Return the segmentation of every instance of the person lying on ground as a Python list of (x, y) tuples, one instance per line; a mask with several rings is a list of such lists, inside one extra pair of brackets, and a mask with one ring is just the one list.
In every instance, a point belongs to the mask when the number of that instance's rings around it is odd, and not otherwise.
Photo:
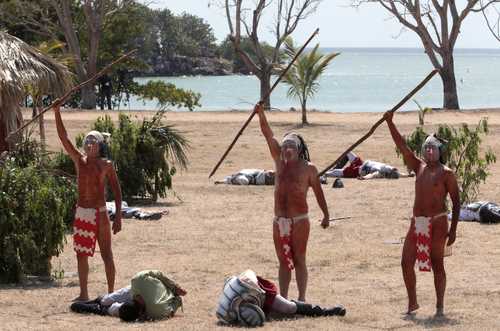
[(253, 169), (243, 169), (238, 172), (229, 176), (227, 176), (221, 181), (216, 181), (215, 184), (243, 185), (274, 185), (274, 181), (275, 173), (273, 170)]
[[(151, 212), (145, 211), (141, 208), (133, 207), (128, 206), (127, 201), (122, 201), (121, 212), (121, 217), (126, 219), (129, 218), (133, 218), (141, 220), (159, 220), (164, 216), (169, 214), (169, 210), (166, 209), (161, 211)], [(111, 221), (114, 221), (115, 216), (116, 212), (115, 203), (114, 201), (110, 202), (106, 202), (106, 208)]]
[[(382, 178), (388, 178), (395, 179), (406, 176), (406, 174), (401, 174), (397, 168), (390, 165), (375, 161), (369, 160), (363, 161), (359, 156), (352, 152), (349, 152), (345, 158), (337, 166), (340, 168), (330, 169), (324, 174), (328, 177), (349, 178), (367, 179)], [(349, 165), (345, 166), (348, 161)]]
[(248, 270), (237, 276), (233, 276), (227, 279), (219, 299), (216, 314), (219, 321), (224, 324), (245, 326), (250, 327), (262, 326), (269, 314), (273, 313), (288, 317), (298, 315), (315, 317), (328, 316), (345, 316), (346, 310), (341, 304), (330, 308), (326, 308), (298, 301), (292, 301), (288, 300), (279, 294), (276, 285), (270, 281), (258, 276), (252, 270)]
[[(111, 229), (114, 235), (121, 231), (122, 224), (121, 219), (121, 190), (117, 175), (112, 162), (105, 157), (106, 145), (104, 135), (97, 131), (90, 131), (83, 140), (83, 153), (76, 149), (69, 139), (61, 117), (60, 105), (56, 104), (54, 110), (58, 135), (64, 148), (74, 163), (77, 174), (78, 198), (73, 229), (74, 251), (76, 252), (80, 290), (80, 294), (74, 301), (85, 301), (89, 299), (88, 292), (88, 281), (89, 267), (88, 258), (94, 255), (96, 240), (99, 245), (100, 253), (104, 263), (108, 289), (108, 293), (113, 292), (116, 272), (111, 245)], [(105, 190), (106, 182), (109, 183), (115, 199), (117, 215), (111, 227), (106, 209)]]
[[(479, 201), (471, 203), (464, 206), (462, 206), (460, 210), (459, 221), (472, 221), (484, 223), (500, 223), (500, 207), (497, 203), (484, 201)], [(452, 213), (448, 213), (448, 219), (452, 220)]]
[(70, 308), (73, 311), (79, 313), (92, 313), (100, 315), (108, 315), (118, 317), (122, 320), (128, 322), (138, 320), (155, 320), (172, 317), (176, 312), (178, 308), (182, 306), (182, 297), (188, 293), (177, 284), (158, 270), (146, 270), (138, 273), (131, 279), (131, 285), (97, 298), (91, 301), (73, 303)]

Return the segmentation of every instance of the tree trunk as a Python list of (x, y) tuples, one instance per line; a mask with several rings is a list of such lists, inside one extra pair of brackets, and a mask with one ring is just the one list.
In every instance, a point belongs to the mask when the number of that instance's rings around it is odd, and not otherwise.
[(302, 126), (307, 125), (309, 124), (307, 120), (307, 113), (306, 104), (306, 100), (304, 100), (301, 102), (302, 110)]
[[(42, 152), (44, 152), (45, 154), (46, 148), (46, 138), (44, 122), (44, 116), (42, 113), (38, 119), (39, 125), (40, 143)], [(41, 109), (40, 104), (40, 99), (36, 99), (34, 105), (34, 113), (39, 113)]]
[(85, 86), (81, 89), (81, 93), (82, 107), (84, 109), (95, 109), (96, 107), (96, 95), (93, 84), (92, 84)]
[(0, 115), (0, 153), (4, 152), (2, 151), (7, 151), (9, 150), (9, 146), (6, 140), (7, 134), (6, 125), (3, 120), (1, 114)]
[(443, 83), (443, 109), (460, 109), (459, 105), (457, 89), (455, 74), (454, 69), (454, 64), (453, 55), (449, 54), (446, 58), (443, 56), (443, 67), (440, 71), (440, 75)]
[(260, 82), (260, 98), (264, 103), (264, 109), (270, 109), (271, 107), (269, 91), (270, 91), (270, 84), (271, 76), (270, 69), (268, 73), (263, 71), (259, 78)]

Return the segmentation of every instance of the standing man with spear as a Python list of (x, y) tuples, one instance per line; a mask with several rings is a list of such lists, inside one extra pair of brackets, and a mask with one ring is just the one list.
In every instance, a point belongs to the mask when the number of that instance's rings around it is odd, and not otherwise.
[(284, 298), (288, 298), (288, 290), (291, 279), (291, 270), (296, 269), (296, 277), (299, 294), (298, 301), (305, 301), (308, 276), (306, 261), (306, 250), (310, 227), (308, 213), (308, 207), (306, 198), (308, 189), (312, 187), (324, 216), (321, 225), (326, 229), (329, 225), (329, 216), (328, 209), (318, 176), (318, 172), (315, 166), (310, 162), (308, 149), (302, 137), (295, 133), (288, 133), (283, 140), (281, 146), (275, 138), (264, 114), (263, 103), (278, 84), (312, 39), (320, 32), (316, 29), (276, 80), (267, 94), (255, 107), (250, 116), (241, 128), (210, 174), (209, 178), (215, 173), (238, 139), (254, 116), (258, 113), (261, 128), (269, 147), (272, 156), (275, 162), (275, 215), (273, 227), (273, 238), (277, 255), (279, 260), (279, 275), (280, 293)]
[[(429, 135), (422, 146), (423, 159), (419, 158), (410, 150), (393, 122), (393, 112), (386, 112), (383, 118), (387, 123), (391, 135), (397, 147), (401, 152), (407, 166), (416, 173), (414, 206), (410, 227), (406, 236), (403, 248), (401, 263), (403, 276), (408, 296), (408, 306), (407, 313), (411, 314), (419, 308), (416, 293), (416, 277), (414, 267), (416, 263), (420, 271), (433, 271), (436, 296), (436, 316), (444, 316), (444, 297), (446, 285), (446, 274), (443, 259), (446, 246), (450, 246), (455, 242), (458, 219), (460, 210), (459, 191), (456, 177), (452, 170), (444, 165), (443, 154), (444, 146), (442, 141), (434, 135)], [(449, 230), (447, 216), (446, 199), (449, 194), (452, 204), (452, 221)]]
[[(73, 301), (89, 301), (88, 288), (88, 276), (89, 270), (88, 257), (94, 255), (96, 241), (99, 245), (100, 253), (104, 263), (108, 289), (108, 293), (113, 293), (116, 272), (111, 245), (111, 231), (116, 235), (121, 229), (121, 190), (117, 175), (112, 162), (103, 157), (105, 143), (103, 135), (97, 131), (90, 131), (83, 140), (83, 153), (77, 150), (69, 139), (60, 114), (60, 106), (75, 92), (84, 86), (93, 82), (108, 71), (114, 65), (131, 56), (137, 50), (132, 50), (109, 64), (92, 77), (74, 87), (43, 110), (33, 119), (8, 136), (8, 140), (29, 126), (40, 116), (52, 108), (54, 111), (58, 135), (64, 148), (74, 162), (77, 175), (78, 199), (73, 229), (74, 249), (76, 253), (80, 288), (80, 295)], [(111, 226), (106, 210), (105, 189), (106, 180), (108, 182), (115, 197), (116, 211), (116, 218)]]
[(267, 121), (262, 104), (258, 102), (254, 111), (258, 114), (261, 130), (266, 140), (275, 164), (274, 218), (273, 225), (273, 239), (279, 262), (279, 277), (280, 293), (284, 298), (288, 298), (288, 291), (291, 278), (291, 270), (295, 269), (295, 273), (299, 295), (298, 300), (304, 302), (306, 294), (308, 275), (306, 263), (306, 255), (310, 226), (308, 212), (307, 193), (310, 186), (324, 215), (321, 224), (323, 228), (329, 227), (329, 214), (327, 205), (319, 179), (317, 168), (311, 163), (307, 146), (299, 134), (291, 132), (286, 134), (280, 144), (275, 137)]

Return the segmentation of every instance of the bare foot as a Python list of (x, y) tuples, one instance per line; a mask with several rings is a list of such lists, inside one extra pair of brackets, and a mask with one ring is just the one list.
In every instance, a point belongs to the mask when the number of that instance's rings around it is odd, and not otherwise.
[(408, 307), (408, 311), (405, 313), (408, 315), (413, 313), (417, 310), (419, 309), (419, 305), (417, 303), (413, 305), (409, 305)]
[(440, 318), (440, 317), (444, 317), (444, 308), (442, 307), (438, 308), (436, 308), (436, 310), (435, 317)]

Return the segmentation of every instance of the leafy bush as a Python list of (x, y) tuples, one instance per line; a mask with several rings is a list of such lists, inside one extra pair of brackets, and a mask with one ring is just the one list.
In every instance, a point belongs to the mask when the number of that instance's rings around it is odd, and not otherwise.
[(65, 241), (65, 233), (73, 216), (73, 210), (76, 200), (76, 186), (74, 180), (64, 176), (54, 175), (58, 173), (44, 162), (52, 163), (46, 156), (42, 155), (39, 146), (32, 140), (24, 139), (19, 146), (0, 167), (0, 282), (19, 282), (24, 274), (50, 275), (50, 258), (58, 254), (62, 251)]
[[(444, 156), (447, 166), (453, 170), (457, 177), (460, 190), (460, 201), (463, 203), (469, 203), (475, 201), (478, 195), (480, 183), (484, 183), (489, 175), (488, 170), (489, 165), (496, 162), (496, 155), (489, 149), (482, 154), (480, 150), (483, 136), (488, 134), (488, 127), (487, 118), (481, 119), (476, 127), (472, 129), (465, 123), (458, 129), (452, 127), (448, 125), (439, 125), (437, 132), (437, 136), (447, 141)], [(421, 157), (421, 148), (428, 134), (424, 130), (422, 126), (419, 127), (405, 139), (408, 146), (417, 156)]]
[(161, 111), (166, 110), (170, 106), (183, 107), (187, 108), (191, 111), (193, 111), (195, 107), (199, 107), (201, 106), (199, 102), (201, 97), (199, 93), (194, 92), (190, 90), (185, 90), (177, 87), (173, 84), (155, 80), (157, 81), (148, 81), (144, 86), (133, 82), (132, 92), (138, 96), (139, 100), (156, 100), (158, 104), (158, 107)]
[(172, 177), (176, 172), (175, 164), (186, 169), (188, 162), (186, 151), (189, 146), (188, 141), (171, 125), (164, 125), (162, 121), (165, 113), (159, 110), (151, 119), (144, 119), (140, 122), (134, 122), (128, 115), (120, 114), (117, 128), (109, 116), (99, 117), (93, 125), (91, 129), (111, 133), (111, 157), (115, 165), (124, 199), (132, 199), (137, 197), (144, 198), (151, 198), (154, 202), (160, 197), (166, 197), (167, 190), (172, 189)]

